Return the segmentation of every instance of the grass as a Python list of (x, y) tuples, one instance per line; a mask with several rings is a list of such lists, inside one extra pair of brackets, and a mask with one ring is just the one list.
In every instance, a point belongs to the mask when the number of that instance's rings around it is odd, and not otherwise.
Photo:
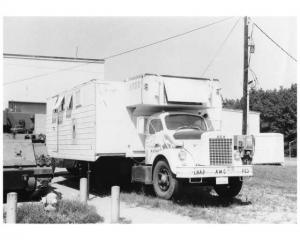
[(188, 189), (179, 199), (170, 201), (159, 199), (152, 195), (148, 195), (142, 192), (121, 193), (121, 200), (131, 205), (163, 210), (190, 217), (200, 222), (211, 223), (297, 223), (297, 166), (254, 166), (254, 177), (245, 180), (241, 193), (235, 198), (229, 201), (225, 201), (218, 198), (214, 191), (200, 191), (199, 188), (192, 189)]
[(103, 222), (103, 218), (97, 214), (96, 210), (94, 207), (83, 204), (77, 201), (63, 200), (58, 202), (57, 210), (53, 212), (49, 212), (45, 211), (43, 205), (40, 203), (24, 203), (18, 207), (17, 212), (17, 223), (78, 223), (96, 223)]

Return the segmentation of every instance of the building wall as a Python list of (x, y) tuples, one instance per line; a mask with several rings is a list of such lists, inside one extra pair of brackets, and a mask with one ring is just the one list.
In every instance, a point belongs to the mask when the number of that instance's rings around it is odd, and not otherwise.
[(3, 90), (3, 100), (4, 108), (8, 108), (8, 101), (37, 102), (47, 102), (47, 98), (72, 87), (92, 79), (103, 79), (104, 75), (104, 61), (100, 60), (79, 59), (75, 59), (43, 57), (37, 57), (29, 56), (29, 57), (4, 55), (3, 62), (3, 75), (4, 79)]
[[(242, 134), (242, 124), (243, 114), (241, 110), (233, 110), (224, 108), (222, 109), (221, 120), (221, 127), (222, 131), (228, 132), (234, 134)], [(256, 134), (260, 133), (260, 113), (251, 111), (249, 113), (248, 128), (249, 126), (249, 134)]]
[(27, 102), (23, 102), (9, 101), (8, 106), (11, 111), (16, 112), (31, 113), (46, 114), (46, 103), (41, 103)]
[(34, 133), (37, 134), (46, 134), (46, 114), (35, 114), (34, 116), (35, 120), (34, 127)]

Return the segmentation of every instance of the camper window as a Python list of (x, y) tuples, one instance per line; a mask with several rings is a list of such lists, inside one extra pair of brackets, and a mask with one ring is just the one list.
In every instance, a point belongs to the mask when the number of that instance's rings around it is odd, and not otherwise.
[(54, 104), (53, 111), (52, 109), (53, 113), (57, 113), (58, 111), (59, 102), (60, 98), (57, 96), (53, 97), (54, 101), (53, 99)]
[(59, 113), (60, 112), (65, 110), (65, 97), (63, 97), (63, 98), (60, 105), (59, 109)]
[(52, 112), (52, 123), (56, 123), (58, 110), (60, 98), (57, 96), (55, 96), (53, 102), (55, 102), (54, 105)]
[(75, 95), (76, 99), (76, 108), (81, 107), (80, 91), (81, 90), (77, 90)]
[(66, 102), (67, 106), (66, 117), (69, 118), (71, 117), (73, 106), (73, 96), (71, 95), (69, 95)]
[(73, 109), (73, 96), (71, 95), (68, 106), (68, 110), (69, 110)]

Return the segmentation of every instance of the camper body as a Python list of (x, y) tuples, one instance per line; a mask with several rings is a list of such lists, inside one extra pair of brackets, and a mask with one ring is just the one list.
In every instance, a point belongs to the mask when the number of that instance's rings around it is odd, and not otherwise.
[[(215, 80), (146, 74), (125, 81), (115, 82), (92, 80), (48, 99), (47, 104), (47, 145), (49, 154), (52, 158), (83, 163), (96, 163), (106, 159), (118, 158), (130, 163), (132, 182), (140, 182), (146, 184), (152, 184), (157, 195), (162, 198), (169, 199), (180, 191), (180, 187), (184, 184), (214, 185), (216, 192), (223, 197), (231, 197), (237, 195), (242, 185), (242, 177), (253, 176), (253, 163), (264, 164), (264, 159), (255, 158), (255, 136), (234, 135), (221, 131), (222, 122), (221, 117), (222, 105), (219, 81)], [(276, 154), (271, 162), (280, 164), (283, 160), (282, 135), (274, 135), (270, 137), (265, 137), (270, 144), (277, 143)]]

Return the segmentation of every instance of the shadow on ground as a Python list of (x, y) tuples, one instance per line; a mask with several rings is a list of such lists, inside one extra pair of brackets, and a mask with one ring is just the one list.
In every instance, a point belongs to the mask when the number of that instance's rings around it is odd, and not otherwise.
[(16, 192), (18, 195), (18, 200), (17, 198), (18, 203), (25, 202), (37, 202), (41, 200), (43, 196), (45, 196), (50, 190), (51, 192), (51, 187), (37, 187), (37, 189), (35, 191), (31, 192), (26, 192), (25, 190), (11, 191), (4, 191), (3, 194), (3, 203), (5, 204), (7, 201), (7, 194), (10, 192)]
[[(245, 201), (241, 199), (237, 198), (229, 199), (222, 199), (217, 196), (212, 194), (213, 190), (211, 188), (197, 187), (190, 187), (188, 186), (183, 189), (183, 191), (181, 195), (171, 200), (174, 203), (183, 206), (188, 205), (192, 205), (196, 207), (228, 207), (232, 205), (238, 205), (243, 206), (252, 204), (251, 201)], [(125, 195), (135, 194), (136, 196), (140, 198), (157, 199), (154, 193), (153, 188), (144, 186), (140, 184), (128, 184), (124, 185), (121, 185), (121, 192)], [(90, 193), (96, 196), (103, 197), (110, 196), (110, 191), (112, 184), (108, 183), (101, 186), (97, 185), (96, 187), (92, 182), (90, 188)], [(58, 184), (69, 187), (75, 189), (79, 191), (79, 180), (77, 177), (71, 176), (65, 176), (64, 180), (56, 182)]]

